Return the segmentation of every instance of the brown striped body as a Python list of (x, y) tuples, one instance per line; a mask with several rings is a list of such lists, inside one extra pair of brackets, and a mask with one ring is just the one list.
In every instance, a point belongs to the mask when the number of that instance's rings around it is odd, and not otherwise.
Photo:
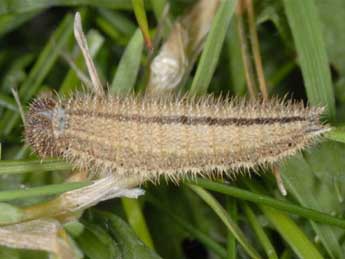
[(288, 104), (276, 101), (264, 104), (260, 102), (251, 103), (226, 100), (220, 101), (209, 97), (193, 101), (186, 99), (166, 99), (158, 100), (147, 98), (125, 97), (107, 97), (102, 99), (88, 96), (78, 96), (67, 100), (39, 99), (33, 103), (27, 116), (26, 139), (41, 156), (56, 155), (66, 159), (78, 167), (88, 168), (90, 172), (101, 174), (113, 173), (121, 177), (128, 174), (137, 174), (144, 179), (153, 179), (161, 174), (175, 179), (187, 172), (209, 174), (216, 169), (222, 171), (229, 169), (251, 168), (260, 165), (270, 164), (295, 153), (313, 142), (317, 136), (328, 130), (327, 126), (322, 125), (319, 120), (322, 109), (316, 108), (304, 108), (302, 104)]

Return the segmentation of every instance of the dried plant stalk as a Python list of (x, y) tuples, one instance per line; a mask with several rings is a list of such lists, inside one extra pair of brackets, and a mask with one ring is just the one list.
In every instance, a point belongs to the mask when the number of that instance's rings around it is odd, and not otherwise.
[(80, 253), (77, 258), (76, 252), (68, 241), (68, 238), (62, 226), (58, 221), (51, 219), (40, 219), (3, 227), (0, 228), (0, 244), (8, 247), (25, 249), (46, 251), (54, 254), (60, 259), (80, 258)]

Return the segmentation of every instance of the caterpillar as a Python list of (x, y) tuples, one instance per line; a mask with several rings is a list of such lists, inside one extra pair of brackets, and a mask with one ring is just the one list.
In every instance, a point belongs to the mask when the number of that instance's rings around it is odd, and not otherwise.
[(321, 123), (320, 118), (323, 108), (306, 107), (300, 102), (288, 102), (276, 99), (267, 102), (224, 99), (212, 97), (189, 98), (167, 97), (163, 98), (107, 95), (102, 97), (85, 94), (77, 94), (70, 98), (39, 98), (33, 101), (26, 116), (25, 140), (41, 157), (54, 156), (64, 158), (78, 168), (88, 169), (92, 177), (113, 174), (119, 178), (135, 175), (143, 181), (157, 179), (161, 176), (176, 180), (187, 174), (212, 176), (214, 172), (234, 174), (242, 169), (248, 169), (272, 164), (294, 154), (315, 142), (329, 127)]

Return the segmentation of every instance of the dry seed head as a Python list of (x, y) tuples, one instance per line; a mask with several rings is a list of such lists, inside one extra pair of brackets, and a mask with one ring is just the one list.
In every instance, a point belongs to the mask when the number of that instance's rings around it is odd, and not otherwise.
[(160, 98), (127, 96), (123, 97), (115, 96), (96, 97), (80, 94), (74, 97), (57, 101), (51, 98), (45, 98), (34, 101), (26, 117), (26, 140), (40, 156), (60, 156), (78, 167), (88, 169), (91, 174), (99, 176), (114, 175), (120, 179), (135, 175), (142, 181), (149, 180), (156, 181), (161, 175), (176, 182), (181, 176), (192, 175), (204, 175), (209, 176), (220, 175), (224, 172), (238, 172), (238, 170), (270, 165), (305, 148), (317, 140), (320, 135), (330, 128), (320, 123), (321, 108), (304, 107), (302, 103), (290, 103), (274, 100), (267, 102), (257, 101), (253, 102), (216, 99), (211, 96), (193, 100), (186, 98)]
[(201, 0), (196, 3), (190, 11), (178, 18), (174, 24), (169, 36), (161, 48), (158, 54), (153, 60), (150, 67), (151, 73), (147, 91), (151, 93), (149, 94), (163, 95), (176, 89), (191, 68), (201, 50), (220, 2), (219, 0)]

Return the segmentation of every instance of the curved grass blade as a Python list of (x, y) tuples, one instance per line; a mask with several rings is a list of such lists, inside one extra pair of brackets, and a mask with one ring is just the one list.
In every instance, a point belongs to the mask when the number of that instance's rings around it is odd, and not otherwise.
[(215, 200), (215, 198), (206, 191), (200, 187), (195, 185), (189, 185), (190, 188), (202, 199), (209, 205), (223, 222), (229, 230), (236, 238), (248, 254), (249, 255), (253, 258), (261, 258), (261, 257), (258, 253), (251, 245), (243, 233), (240, 229), (237, 224), (235, 224), (223, 207)]
[[(328, 211), (326, 205), (332, 203), (329, 199), (327, 204), (323, 203), (319, 200), (320, 196), (317, 196), (317, 193), (313, 192), (315, 185), (315, 176), (312, 169), (307, 161), (300, 155), (296, 155), (281, 167), (281, 174), (289, 192), (294, 195), (300, 204), (306, 207)], [(312, 227), (329, 254), (331, 258), (340, 258), (343, 253), (342, 249), (338, 241), (338, 230), (326, 225), (322, 225), (311, 221)], [(324, 191), (324, 199), (330, 195), (335, 195), (333, 200), (337, 200), (333, 187), (328, 193)], [(337, 162), (332, 154), (332, 163), (336, 168)], [(327, 185), (324, 181), (322, 189), (326, 190)], [(323, 153), (324, 165), (326, 162), (327, 158)], [(297, 170), (303, 172), (303, 174), (296, 174)], [(311, 161), (317, 168), (316, 162)], [(328, 148), (326, 152), (332, 152)], [(319, 149), (323, 147), (320, 145)], [(327, 223), (327, 221), (323, 223)]]
[(286, 201), (274, 199), (268, 196), (258, 193), (252, 192), (231, 186), (214, 182), (208, 180), (202, 179), (198, 179), (195, 184), (206, 189), (218, 192), (235, 197), (241, 199), (253, 202), (257, 204), (267, 205), (268, 206), (294, 214), (308, 218), (315, 221), (323, 223), (337, 226), (341, 228), (345, 229), (345, 220), (331, 216), (327, 214), (311, 209), (306, 208), (292, 204)]
[(190, 92), (193, 95), (201, 95), (206, 93), (217, 65), (219, 57), (226, 35), (232, 16), (233, 16), (237, 0), (223, 0), (218, 8), (217, 13), (213, 20), (211, 28), (206, 40), (205, 46), (198, 64), (196, 73), (194, 78), (192, 84)]
[(122, 253), (122, 257), (128, 259), (134, 259), (138, 258), (143, 259), (157, 259), (161, 257), (152, 250), (145, 246), (137, 237), (134, 232), (122, 219), (115, 215), (108, 212), (95, 211), (95, 216), (106, 226), (110, 233), (116, 240)]
[(278, 259), (278, 256), (273, 246), (265, 232), (258, 221), (254, 213), (250, 207), (246, 204), (244, 204), (244, 210), (249, 221), (249, 222), (257, 236), (265, 251), (268, 259)]
[(167, 215), (193, 237), (199, 241), (203, 244), (211, 251), (223, 258), (227, 256), (227, 251), (221, 246), (206, 234), (200, 231), (193, 226), (171, 210), (172, 209), (165, 206), (158, 200), (147, 192), (146, 197), (147, 201), (149, 202), (161, 211), (165, 213)]
[(140, 205), (138, 199), (122, 198), (121, 201), (129, 223), (132, 227), (138, 236), (149, 248), (154, 249), (154, 247), (153, 242), (151, 237)]
[(271, 222), (281, 235), (289, 244), (294, 251), (298, 256), (300, 258), (307, 258), (320, 259), (324, 258), (304, 233), (296, 224), (296, 223), (287, 216), (280, 212), (275, 209), (264, 206), (259, 206), (269, 220)]
[[(227, 246), (227, 258), (230, 259), (236, 259), (237, 257), (237, 243), (236, 239), (232, 233), (229, 233), (228, 235)], [(228, 197), (227, 196), (226, 203), (226, 209), (228, 212), (230, 217), (237, 221), (238, 212), (238, 208), (237, 204), (236, 199), (235, 199)]]
[(88, 258), (99, 259), (104, 259), (121, 258), (121, 253), (118, 245), (104, 229), (99, 226), (94, 224), (90, 224), (87, 222), (85, 222), (84, 227), (82, 234), (75, 238), (78, 245), (82, 250)]

